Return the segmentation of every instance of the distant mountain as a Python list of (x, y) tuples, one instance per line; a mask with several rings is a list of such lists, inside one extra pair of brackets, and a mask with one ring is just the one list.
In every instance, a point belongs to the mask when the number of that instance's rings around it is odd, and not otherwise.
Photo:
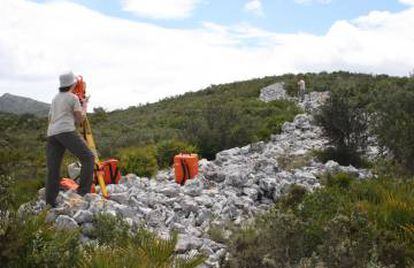
[(50, 104), (45, 103), (34, 100), (30, 98), (23, 97), (14, 95), (6, 93), (0, 97), (0, 112), (3, 112), (17, 114), (33, 114), (39, 117), (44, 117), (48, 115), (49, 107), (50, 109)]

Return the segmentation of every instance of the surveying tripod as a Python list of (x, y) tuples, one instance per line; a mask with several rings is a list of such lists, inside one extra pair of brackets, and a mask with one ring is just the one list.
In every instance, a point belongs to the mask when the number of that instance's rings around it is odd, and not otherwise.
[(95, 142), (94, 140), (90, 123), (87, 117), (87, 105), (88, 99), (86, 96), (86, 84), (83, 80), (83, 76), (79, 76), (78, 81), (73, 93), (78, 97), (85, 115), (85, 119), (80, 125), (79, 131), (84, 139), (89, 149), (93, 152), (95, 159), (94, 175), (98, 182), (101, 190), (101, 192), (104, 198), (109, 198), (108, 193), (106, 188), (106, 184), (104, 178), (104, 173), (102, 169), (101, 161), (99, 160), (99, 156), (97, 151)]

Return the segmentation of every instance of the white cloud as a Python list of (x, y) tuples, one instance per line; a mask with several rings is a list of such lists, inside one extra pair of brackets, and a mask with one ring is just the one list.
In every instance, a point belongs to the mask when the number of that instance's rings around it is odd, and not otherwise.
[[(296, 3), (301, 4), (307, 4), (305, 5), (312, 4), (329, 4), (334, 0), (294, 0)], [(406, 0), (404, 1), (408, 1), (410, 0)], [(403, 1), (405, 0), (401, 0)]]
[(250, 0), (245, 4), (244, 9), (246, 12), (250, 12), (256, 15), (257, 16), (264, 16), (264, 14), (262, 4), (260, 0)]
[(0, 94), (7, 92), (23, 95), (50, 102), (58, 87), (58, 75), (60, 71), (70, 69), (83, 75), (87, 81), (91, 96), (91, 106), (103, 106), (111, 109), (155, 101), (164, 97), (199, 89), (209, 85), (289, 72), (348, 70), (353, 72), (386, 73), (394, 75), (406, 75), (414, 66), (414, 7), (397, 13), (385, 12), (373, 12), (350, 21), (336, 21), (325, 35), (314, 35), (305, 33), (283, 34), (266, 31), (247, 24), (228, 26), (206, 22), (199, 29), (183, 30), (165, 28), (151, 24), (134, 22), (107, 16), (70, 2), (49, 2), (42, 4), (21, 0), (2, 0), (0, 14)]
[(190, 16), (192, 12), (200, 2), (200, 0), (122, 0), (123, 9), (136, 15), (142, 17), (157, 19), (180, 19), (185, 18)]
[(400, 3), (408, 5), (414, 5), (414, 0), (399, 0)]

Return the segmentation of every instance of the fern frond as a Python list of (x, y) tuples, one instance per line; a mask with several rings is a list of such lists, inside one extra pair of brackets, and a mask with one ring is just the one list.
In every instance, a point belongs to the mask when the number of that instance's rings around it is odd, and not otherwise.
[(193, 268), (197, 267), (205, 262), (206, 258), (207, 257), (197, 254), (195, 255), (191, 255), (185, 258), (176, 258), (175, 263), (175, 268)]

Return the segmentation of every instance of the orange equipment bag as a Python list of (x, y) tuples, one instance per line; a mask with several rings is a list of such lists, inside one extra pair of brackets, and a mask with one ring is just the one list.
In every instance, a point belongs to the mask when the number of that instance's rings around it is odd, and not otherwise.
[[(79, 184), (75, 181), (69, 178), (62, 178), (59, 183), (60, 189), (65, 190), (63, 191), (73, 190), (75, 191), (79, 188)], [(91, 193), (95, 193), (95, 186), (93, 183), (91, 186)]]
[(174, 158), (174, 162), (175, 178), (177, 183), (181, 185), (184, 185), (187, 180), (192, 179), (198, 174), (198, 155), (196, 154), (184, 154), (183, 153), (176, 155)]
[(60, 181), (59, 186), (60, 184), (60, 188), (66, 191), (69, 190), (77, 190), (79, 187), (79, 185), (73, 180), (69, 178), (62, 178)]
[(118, 184), (120, 179), (121, 179), (121, 173), (119, 169), (119, 161), (116, 159), (108, 159), (108, 160), (101, 162), (101, 170), (103, 171), (105, 184)]

